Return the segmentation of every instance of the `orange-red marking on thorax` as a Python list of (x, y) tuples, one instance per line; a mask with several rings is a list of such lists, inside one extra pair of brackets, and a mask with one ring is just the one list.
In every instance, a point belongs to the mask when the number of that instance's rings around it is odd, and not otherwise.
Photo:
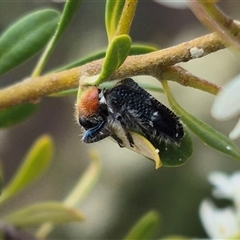
[(77, 108), (79, 117), (89, 117), (97, 113), (99, 108), (99, 91), (97, 87), (91, 87), (85, 91), (82, 95), (78, 104)]

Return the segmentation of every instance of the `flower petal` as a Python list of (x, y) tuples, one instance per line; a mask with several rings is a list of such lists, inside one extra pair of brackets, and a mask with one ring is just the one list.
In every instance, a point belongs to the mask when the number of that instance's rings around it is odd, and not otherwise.
[(209, 181), (214, 185), (213, 194), (216, 198), (224, 198), (232, 200), (233, 202), (240, 219), (240, 171), (236, 172), (230, 176), (228, 176), (223, 173), (219, 172), (215, 172), (211, 173), (209, 177)]
[(232, 182), (230, 183), (232, 187), (232, 198), (237, 211), (238, 215), (240, 215), (240, 186), (239, 188), (240, 184), (240, 171), (236, 172), (232, 175), (230, 181)]
[(176, 0), (169, 1), (167, 0), (154, 0), (154, 2), (158, 3), (171, 8), (180, 9), (184, 9), (188, 8), (188, 2), (190, 1), (186, 0), (180, 0), (182, 1)]
[(229, 178), (226, 174), (219, 172), (212, 172), (209, 177), (208, 179), (211, 184), (214, 185), (213, 194), (216, 198), (223, 198), (232, 199), (232, 188), (231, 183)]
[(230, 132), (229, 137), (230, 139), (234, 140), (240, 137), (240, 118), (238, 122), (232, 131)]
[(212, 238), (213, 239), (224, 239), (237, 235), (238, 231), (238, 225), (237, 218), (232, 208), (218, 209), (213, 205), (211, 201), (207, 200), (205, 200), (201, 203), (200, 208), (200, 217), (205, 230), (207, 232), (208, 236)]
[(240, 93), (239, 95), (240, 87), (240, 74), (239, 74), (231, 81), (229, 82), (216, 98), (212, 108), (212, 116), (219, 120), (227, 120), (232, 118), (240, 114)]

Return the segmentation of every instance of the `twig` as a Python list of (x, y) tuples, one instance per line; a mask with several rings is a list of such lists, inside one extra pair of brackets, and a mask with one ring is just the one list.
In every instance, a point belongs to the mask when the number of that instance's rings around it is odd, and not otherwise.
[(217, 85), (200, 78), (190, 73), (185, 69), (179, 66), (171, 66), (167, 68), (166, 68), (162, 73), (157, 76), (158, 75), (155, 75), (158, 79), (169, 80), (177, 82), (183, 86), (191, 87), (193, 88), (200, 89), (203, 91), (216, 95), (221, 89), (221, 87)]
[[(216, 33), (212, 33), (187, 42), (185, 42), (176, 46), (165, 49), (147, 54), (135, 56), (129, 56), (121, 67), (113, 74), (109, 80), (117, 79), (121, 79), (132, 76), (141, 75), (149, 75), (153, 76), (162, 72), (168, 67), (180, 62), (186, 62), (192, 59), (202, 57), (208, 54), (224, 48), (226, 48), (221, 38)], [(100, 73), (103, 62), (103, 58), (76, 68), (35, 78), (30, 78), (7, 88), (0, 90), (0, 109), (2, 109), (26, 102), (34, 102), (45, 96), (65, 90), (78, 87), (79, 79), (83, 79), (86, 76), (93, 76)]]

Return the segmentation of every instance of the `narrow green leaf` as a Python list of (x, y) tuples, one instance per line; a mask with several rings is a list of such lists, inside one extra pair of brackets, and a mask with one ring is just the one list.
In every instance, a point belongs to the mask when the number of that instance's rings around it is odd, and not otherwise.
[(53, 141), (51, 137), (47, 135), (43, 135), (42, 137), (38, 138), (36, 142), (33, 145), (24, 159), (22, 164), (19, 168), (17, 172), (9, 184), (4, 190), (2, 195), (0, 199), (0, 203), (2, 203), (9, 199), (25, 188), (38, 178), (48, 167), (50, 165), (53, 155)]
[(107, 51), (103, 50), (95, 53), (90, 54), (90, 55), (80, 59), (67, 65), (60, 68), (55, 71), (58, 72), (62, 71), (76, 67), (81, 66), (85, 64), (105, 57), (106, 53), (106, 52)]
[[(143, 88), (147, 90), (161, 93), (164, 93), (164, 90), (158, 86), (151, 84), (143, 82), (138, 82), (138, 85)], [(113, 80), (111, 81), (105, 82), (102, 84), (101, 84), (100, 88), (102, 89), (104, 88), (109, 89), (115, 86), (118, 82), (118, 80)]]
[(182, 121), (186, 124), (188, 128), (198, 136), (204, 143), (217, 150), (237, 160), (240, 160), (240, 149), (227, 137), (217, 131), (213, 128), (202, 121), (196, 118), (183, 109), (176, 101), (173, 97), (166, 81), (163, 81), (163, 83), (164, 89), (166, 93), (170, 104), (173, 109), (177, 114), (181, 116)]
[(109, 41), (110, 42), (113, 37), (114, 37), (116, 29), (117, 29), (118, 23), (121, 16), (125, 1), (126, 0), (121, 0), (115, 1), (111, 0), (107, 0), (106, 4), (105, 15), (105, 23), (108, 37)]
[(83, 0), (78, 0), (70, 1), (72, 0), (67, 0), (60, 20), (55, 33), (41, 57), (39, 61), (32, 74), (33, 77), (38, 76), (40, 75), (49, 58), (51, 54), (58, 42), (61, 37), (77, 13), (78, 10), (82, 1)]
[(164, 93), (164, 90), (161, 88), (155, 85), (150, 84), (146, 83), (138, 83), (138, 85), (147, 90), (155, 92)]
[(130, 55), (136, 55), (145, 54), (159, 50), (156, 47), (148, 45), (142, 44), (133, 44), (130, 49), (129, 54)]
[(181, 117), (181, 118), (190, 130), (194, 132), (204, 143), (217, 150), (235, 159), (240, 161), (240, 150), (230, 139), (219, 132), (207, 124), (200, 120), (196, 118), (181, 108), (178, 109), (182, 112)]
[(102, 83), (109, 77), (110, 77), (115, 70), (118, 69), (125, 60), (128, 55), (131, 45), (132, 42), (130, 37), (127, 35), (121, 35), (119, 36), (114, 38), (108, 48), (102, 70), (100, 74), (85, 79), (83, 83), (93, 85), (98, 85)]
[[(105, 57), (106, 55), (106, 50), (102, 50), (95, 53), (90, 54), (90, 55), (80, 59), (74, 62), (60, 68), (54, 71), (55, 73), (56, 71), (58, 72), (62, 71), (76, 67), (81, 66), (92, 61), (100, 59)], [(132, 45), (129, 51), (129, 54), (127, 55), (137, 55), (149, 53), (157, 50), (158, 49), (152, 46), (140, 44), (135, 44), (137, 45)]]
[(186, 163), (191, 157), (193, 153), (193, 146), (191, 138), (189, 134), (185, 128), (185, 134), (179, 145), (169, 144), (165, 145), (167, 144), (162, 143), (158, 146), (159, 145), (154, 145), (155, 147), (159, 149), (159, 153), (161, 161), (162, 161), (162, 165), (166, 167), (175, 167), (180, 166)]
[(55, 224), (60, 224), (70, 222), (83, 221), (85, 217), (84, 216), (78, 209), (69, 207), (64, 205), (64, 204), (56, 202), (46, 202), (42, 203), (39, 203), (29, 206), (3, 218), (3, 221), (13, 225), (17, 227), (22, 228), (36, 227), (46, 222), (52, 222)]
[(44, 10), (33, 13), (23, 18), (8, 29), (5, 32), (0, 38), (0, 74), (4, 74), (22, 63), (27, 60), (41, 50), (47, 43), (53, 34), (55, 29), (56, 29), (59, 18), (59, 13), (56, 11), (47, 9), (49, 10)]
[(112, 41), (106, 53), (106, 55), (102, 71), (101, 72), (98, 80), (100, 84), (101, 83), (105, 80), (110, 76), (111, 76), (114, 71), (120, 67), (125, 60), (128, 55), (131, 45), (132, 42), (130, 37), (127, 35), (120, 35), (122, 36), (115, 37)]
[(67, 0), (62, 14), (61, 17), (60, 21), (58, 25), (58, 27), (55, 34), (55, 38), (54, 40), (55, 42), (58, 41), (64, 32), (70, 24), (73, 19), (76, 15), (82, 2), (82, 0), (78, 0), (70, 1), (72, 0)]
[(75, 89), (71, 89), (59, 92), (60, 93), (56, 93), (49, 95), (47, 96), (49, 97), (65, 97), (75, 95), (77, 95), (78, 91), (78, 90), (76, 87)]
[(18, 124), (26, 120), (31, 116), (37, 111), (39, 105), (35, 104), (27, 103), (19, 105), (18, 105), (5, 110), (0, 111), (0, 128), (10, 127), (14, 125)]
[(152, 239), (156, 231), (159, 227), (160, 223), (160, 218), (159, 214), (155, 211), (151, 211), (147, 213), (133, 226), (133, 227), (124, 239), (127, 240), (139, 240), (146, 239), (144, 240), (151, 239)]

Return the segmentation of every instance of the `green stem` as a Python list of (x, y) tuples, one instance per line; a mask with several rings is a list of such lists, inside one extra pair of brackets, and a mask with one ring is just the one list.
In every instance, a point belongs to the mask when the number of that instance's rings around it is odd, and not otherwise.
[(40, 76), (50, 56), (58, 42), (61, 37), (71, 22), (73, 18), (76, 14), (79, 7), (81, 3), (81, 0), (73, 0), (75, 1), (68, 0), (65, 4), (63, 12), (59, 23), (55, 33), (54, 35), (48, 44), (46, 48), (36, 66), (31, 76), (34, 77)]
[(55, 35), (50, 41), (47, 46), (45, 50), (41, 56), (36, 66), (33, 71), (31, 76), (34, 77), (40, 76), (47, 62), (47, 59), (48, 61), (50, 55), (53, 50), (53, 46), (55, 41)]
[(134, 17), (136, 8), (137, 6), (138, 0), (126, 0), (124, 6), (121, 17), (120, 18), (117, 29), (116, 28), (115, 36), (118, 36), (124, 34), (129, 34), (131, 27), (132, 22)]

